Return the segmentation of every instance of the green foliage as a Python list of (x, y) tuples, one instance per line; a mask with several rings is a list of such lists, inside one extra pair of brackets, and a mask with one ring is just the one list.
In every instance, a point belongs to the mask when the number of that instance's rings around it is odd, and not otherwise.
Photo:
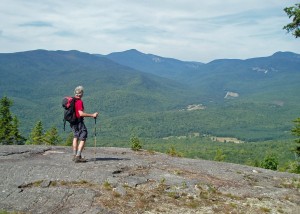
[(62, 140), (61, 139), (59, 135), (58, 134), (57, 128), (55, 127), (53, 127), (46, 131), (46, 132), (43, 137), (44, 144), (49, 145), (56, 145), (60, 144)]
[(12, 100), (5, 96), (0, 100), (0, 144), (6, 145), (15, 144), (24, 144), (25, 138), (20, 135), (19, 130), (19, 122), (17, 117), (15, 116), (13, 117), (10, 111), (10, 107), (12, 106)]
[(27, 144), (40, 145), (44, 144), (44, 134), (43, 125), (41, 121), (38, 121), (32, 130), (32, 131), (26, 143)]
[(45, 132), (44, 131), (43, 125), (41, 121), (38, 121), (32, 130), (26, 143), (26, 144), (39, 145), (57, 145), (61, 144), (62, 141), (60, 136), (59, 135), (56, 127), (52, 127)]
[(11, 144), (9, 141), (10, 131), (11, 133), (12, 126), (11, 121), (12, 123), (12, 116), (10, 110), (11, 104), (12, 106), (12, 102), (13, 101), (9, 100), (6, 96), (1, 99), (0, 118), (0, 138), (1, 144)]
[(256, 167), (260, 167), (260, 163), (259, 160), (255, 159), (256, 160), (253, 160), (249, 158), (245, 163), (247, 165)]
[(73, 142), (73, 140), (74, 136), (72, 132), (70, 132), (66, 139), (65, 144), (64, 142), (64, 146), (72, 146)]
[[(102, 136), (114, 138), (130, 138), (131, 129), (134, 128), (137, 135), (143, 138), (162, 138), (169, 137), (174, 135), (179, 136), (187, 136), (192, 133), (209, 134), (216, 136), (229, 137), (234, 137), (246, 141), (255, 142), (277, 139), (284, 139), (291, 138), (289, 131), (292, 127), (290, 121), (297, 116), (297, 103), (293, 104), (289, 103), (282, 107), (272, 105), (265, 103), (257, 103), (251, 100), (245, 101), (232, 101), (216, 105), (211, 104), (206, 106), (207, 108), (203, 110), (189, 111), (172, 110), (159, 112), (129, 113), (119, 116), (108, 117), (103, 114), (102, 119)], [(275, 118), (273, 115), (279, 115)]]
[(279, 171), (287, 171), (287, 172), (300, 174), (300, 162), (298, 161), (290, 161), (288, 162), (283, 166), (279, 168)]
[(20, 135), (19, 130), (19, 121), (17, 117), (15, 116), (14, 115), (12, 123), (11, 136), (12, 142), (14, 142), (13, 144), (21, 145), (25, 143), (26, 139), (26, 138)]
[(222, 150), (221, 149), (217, 149), (216, 154), (214, 158), (215, 161), (217, 161), (221, 162), (225, 160), (226, 155), (224, 155)]
[(0, 210), (0, 214), (11, 214), (11, 212)]
[(299, 138), (295, 139), (295, 141), (297, 144), (296, 148), (294, 149), (296, 150), (294, 150), (298, 157), (300, 157), (300, 118), (296, 118), (298, 119), (294, 120), (295, 125), (293, 129), (291, 130), (293, 135)]
[(137, 151), (141, 149), (142, 149), (142, 145), (140, 139), (138, 137), (134, 136), (133, 137), (132, 136), (130, 140), (131, 144), (131, 148), (133, 151)]
[[(247, 141), (262, 141), (276, 139), (286, 139), (290, 137), (286, 131), (291, 129), (290, 121), (298, 115), (297, 111), (300, 102), (298, 81), (300, 77), (299, 68), (299, 56), (295, 54), (286, 55), (286, 53), (264, 58), (239, 61), (231, 60), (222, 60), (222, 64), (218, 61), (197, 67), (197, 72), (185, 72), (184, 67), (190, 63), (171, 60), (172, 67), (168, 67), (168, 63), (156, 63), (151, 66), (163, 65), (170, 78), (176, 73), (177, 82), (172, 80), (142, 73), (130, 68), (112, 62), (104, 57), (97, 57), (93, 55), (76, 51), (45, 51), (39, 50), (13, 54), (4, 54), (0, 56), (0, 69), (3, 73), (4, 77), (0, 79), (0, 90), (14, 98), (14, 110), (18, 115), (22, 115), (20, 129), (27, 136), (36, 121), (41, 120), (47, 130), (53, 126), (59, 127), (62, 123), (62, 109), (59, 104), (63, 96), (71, 95), (75, 86), (83, 83), (87, 92), (84, 98), (85, 107), (87, 111), (100, 111), (103, 130), (101, 136), (113, 142), (130, 138), (132, 126), (137, 127), (137, 136), (144, 138), (161, 138), (173, 135), (180, 136), (195, 132), (217, 136), (235, 137)], [(270, 75), (260, 74), (248, 69), (256, 66), (263, 67), (266, 64), (281, 72), (275, 72)], [(227, 89), (234, 90), (242, 95), (237, 99), (223, 100)], [(199, 104), (199, 102), (206, 106), (205, 110), (191, 111), (181, 110), (190, 104)], [(150, 65), (141, 63), (140, 68), (152, 70)], [(94, 124), (87, 118), (86, 123), (88, 128)], [(77, 78), (83, 71), (86, 75), (79, 80)], [(62, 133), (62, 128), (57, 130), (66, 138), (68, 133)], [(156, 74), (163, 73), (157, 67)], [(142, 62), (128, 57), (134, 62)], [(70, 79), (75, 81), (66, 81)]]
[(278, 166), (279, 162), (278, 164), (278, 158), (275, 154), (269, 153), (265, 156), (265, 157), (261, 163), (261, 167), (266, 169), (277, 170)]
[(283, 29), (287, 30), (288, 33), (292, 32), (292, 33), (295, 37), (296, 38), (300, 37), (300, 4), (295, 4), (295, 6), (285, 8), (284, 10), (290, 19), (291, 18), (292, 18), (292, 22), (286, 25)]
[[(293, 140), (268, 141), (262, 142), (252, 142), (236, 144), (234, 143), (227, 143), (215, 142), (210, 139), (210, 137), (203, 137), (199, 137), (179, 138), (174, 137), (169, 139), (143, 139), (143, 148), (147, 150), (151, 150), (166, 153), (172, 145), (176, 151), (182, 154), (183, 157), (199, 159), (214, 160), (216, 156), (216, 152), (218, 149), (222, 150), (222, 153), (227, 155), (224, 161), (233, 163), (249, 165), (259, 167), (261, 167), (261, 163), (265, 156), (265, 152), (268, 151), (271, 153), (276, 154), (278, 162), (278, 167), (284, 167), (288, 162), (296, 160), (293, 152), (291, 149), (293, 146)], [(118, 146), (122, 147), (122, 146), (126, 147), (126, 144), (122, 145), (120, 142)]]
[(107, 180), (105, 180), (105, 181), (102, 186), (104, 186), (102, 187), (106, 190), (112, 190), (113, 188), (111, 183)]
[(167, 152), (166, 153), (171, 156), (174, 157), (182, 157), (182, 154), (177, 151), (176, 150), (174, 146), (171, 146)]

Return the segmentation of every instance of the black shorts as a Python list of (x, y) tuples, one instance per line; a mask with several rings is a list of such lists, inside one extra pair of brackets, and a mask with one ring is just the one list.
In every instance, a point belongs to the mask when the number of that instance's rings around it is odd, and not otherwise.
[(72, 125), (71, 126), (72, 131), (74, 136), (74, 138), (78, 138), (79, 140), (84, 141), (86, 140), (88, 136), (88, 132), (86, 127), (83, 121), (80, 121), (78, 124)]

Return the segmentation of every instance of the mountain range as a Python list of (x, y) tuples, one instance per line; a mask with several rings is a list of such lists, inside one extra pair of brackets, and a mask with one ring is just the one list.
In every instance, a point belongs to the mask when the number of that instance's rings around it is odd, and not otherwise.
[(208, 94), (219, 97), (223, 97), (229, 91), (235, 91), (241, 93), (250, 94), (257, 93), (268, 88), (283, 90), (282, 84), (291, 85), (297, 85), (299, 78), (300, 55), (292, 52), (279, 52), (267, 57), (261, 57), (243, 60), (237, 59), (218, 59), (206, 64), (198, 62), (189, 62), (157, 56), (152, 54), (144, 54), (135, 50), (124, 51), (124, 52), (108, 54), (106, 57), (120, 64), (128, 66), (144, 72), (151, 73), (162, 77), (166, 77), (204, 91), (206, 95)]
[[(21, 130), (27, 133), (37, 120), (42, 120), (46, 128), (54, 125), (59, 126), (61, 122), (61, 99), (65, 96), (73, 94), (73, 89), (78, 85), (83, 85), (85, 89), (84, 99), (87, 111), (100, 111), (103, 123), (103, 134), (114, 138), (127, 137), (133, 129), (142, 137), (165, 137), (169, 135), (180, 135), (192, 132), (207, 133), (237, 137), (249, 140), (276, 138), (286, 136), (292, 125), (291, 121), (299, 116), (300, 66), (300, 54), (288, 52), (277, 52), (270, 56), (242, 60), (238, 59), (218, 59), (208, 63), (190, 62), (143, 53), (136, 50), (117, 52), (106, 55), (85, 53), (77, 51), (58, 51), (35, 50), (31, 51), (0, 54), (0, 96), (7, 96), (14, 101), (13, 111), (21, 121)], [(202, 106), (198, 109), (193, 111), (187, 110), (190, 105)]]

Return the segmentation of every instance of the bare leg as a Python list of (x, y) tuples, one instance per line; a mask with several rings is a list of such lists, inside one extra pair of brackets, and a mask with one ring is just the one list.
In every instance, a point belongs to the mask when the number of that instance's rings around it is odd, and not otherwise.
[(81, 140), (78, 147), (77, 153), (75, 159), (75, 161), (76, 163), (81, 162), (86, 162), (86, 159), (82, 158), (81, 154), (83, 150), (85, 145), (85, 141), (83, 141)]
[(78, 148), (78, 151), (80, 151), (80, 154), (83, 150), (85, 145), (85, 141), (80, 141)]
[(78, 139), (77, 138), (73, 138), (73, 152), (77, 151), (75, 152), (77, 152), (78, 148)]

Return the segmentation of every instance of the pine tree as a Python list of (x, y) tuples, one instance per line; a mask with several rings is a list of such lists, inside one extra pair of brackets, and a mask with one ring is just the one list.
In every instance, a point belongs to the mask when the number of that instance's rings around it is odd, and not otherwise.
[(131, 144), (131, 148), (133, 151), (137, 151), (141, 149), (142, 147), (142, 146), (141, 142), (138, 137), (134, 136), (132, 136), (130, 140)]
[(46, 132), (43, 138), (44, 140), (44, 144), (49, 145), (56, 145), (60, 144), (61, 140), (61, 138), (59, 137), (57, 129), (54, 127), (51, 128), (47, 131)]
[(0, 100), (0, 144), (6, 145), (17, 144), (24, 144), (25, 138), (21, 136), (18, 129), (19, 123), (19, 122), (16, 116), (13, 117), (10, 111), (10, 107), (12, 106), (13, 102), (5, 96)]
[(15, 116), (14, 115), (12, 122), (12, 130), (11, 128), (10, 138), (13, 143), (13, 144), (17, 145), (24, 144), (24, 143), (26, 139), (22, 136), (20, 134), (18, 129), (19, 125), (19, 121), (17, 117)]
[(284, 10), (290, 19), (291, 18), (292, 18), (292, 22), (286, 25), (283, 29), (287, 30), (288, 33), (292, 32), (292, 34), (296, 37), (294, 38), (299, 38), (300, 36), (300, 4), (295, 4), (294, 6), (285, 8)]
[(0, 110), (0, 140), (1, 144), (6, 145), (11, 143), (9, 139), (10, 134), (12, 127), (11, 128), (12, 117), (9, 109), (11, 108), (12, 102), (13, 101), (9, 100), (6, 96), (2, 98), (0, 102), (1, 103)]
[[(295, 121), (294, 119), (295, 127), (291, 130), (293, 135), (299, 137), (300, 137), (300, 118), (297, 118)], [(296, 138), (298, 139), (295, 139), (295, 141), (297, 144), (296, 148), (294, 149), (296, 150), (294, 150), (298, 157), (300, 157), (300, 138)]]
[(25, 143), (28, 144), (39, 145), (43, 144), (43, 139), (44, 141), (43, 136), (44, 138), (43, 133), (43, 126), (41, 121), (38, 121), (30, 134), (28, 141)]
[(66, 140), (64, 145), (67, 146), (72, 146), (73, 142), (73, 134), (74, 133), (70, 132)]

